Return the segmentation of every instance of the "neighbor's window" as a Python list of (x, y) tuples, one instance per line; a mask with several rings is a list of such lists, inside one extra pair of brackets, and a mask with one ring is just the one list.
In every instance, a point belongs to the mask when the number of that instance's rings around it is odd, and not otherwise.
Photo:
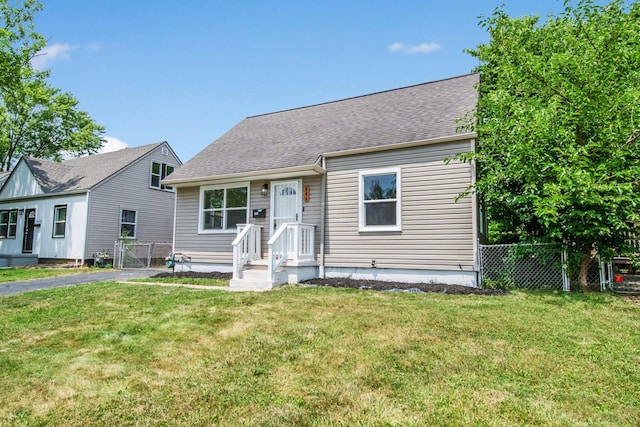
[(201, 216), (200, 227), (201, 231), (221, 231), (226, 230), (235, 231), (237, 224), (242, 224), (248, 222), (248, 183), (231, 187), (203, 187), (201, 190)]
[(120, 228), (120, 236), (126, 238), (136, 238), (137, 224), (137, 211), (131, 210), (121, 209)]
[(359, 172), (360, 220), (359, 224), (361, 231), (396, 231), (401, 229), (400, 168), (389, 168), (364, 171)]
[(18, 210), (2, 210), (0, 213), (0, 238), (15, 238), (16, 236)]
[(55, 206), (54, 211), (54, 220), (53, 233), (53, 237), (64, 237), (65, 235), (67, 215), (67, 205), (61, 205), (59, 206)]
[(161, 184), (161, 180), (163, 179), (174, 171), (174, 166), (169, 165), (165, 163), (156, 162), (152, 162), (151, 173), (151, 182), (150, 186), (153, 188), (161, 189), (169, 191), (173, 191), (173, 187), (167, 186)]

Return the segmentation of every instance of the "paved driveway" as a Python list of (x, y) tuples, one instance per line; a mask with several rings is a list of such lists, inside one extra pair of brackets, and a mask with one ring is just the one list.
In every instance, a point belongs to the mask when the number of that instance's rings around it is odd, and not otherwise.
[(0, 295), (4, 295), (25, 292), (42, 289), (45, 289), (104, 281), (124, 281), (132, 279), (149, 277), (161, 272), (167, 271), (166, 269), (160, 270), (151, 269), (147, 270), (143, 269), (134, 269), (118, 270), (108, 269), (108, 270), (96, 272), (75, 274), (67, 276), (62, 276), (39, 279), (17, 282), (4, 282), (0, 283)]

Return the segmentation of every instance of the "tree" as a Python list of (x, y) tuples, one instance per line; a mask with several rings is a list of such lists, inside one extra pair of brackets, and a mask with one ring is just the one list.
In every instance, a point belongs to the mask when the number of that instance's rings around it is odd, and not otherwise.
[(607, 5), (594, 5), (592, 1), (582, 0), (574, 7), (566, 0), (563, 11), (541, 23), (538, 17), (511, 18), (500, 8), (479, 23), (489, 31), (490, 41), (467, 51), (479, 60), (480, 85), (478, 109), (465, 118), (463, 127), (478, 132), (477, 152), (458, 156), (463, 160), (477, 162), (478, 178), (474, 187), (487, 206), (488, 214), (500, 239), (516, 236), (519, 241), (562, 241), (569, 251), (570, 271), (579, 272), (580, 288), (587, 290), (587, 269), (595, 251), (607, 257), (617, 254), (635, 255), (629, 239), (640, 234), (640, 6), (637, 0), (627, 7), (622, 0), (616, 0)]
[(40, 71), (32, 68), (31, 61), (46, 45), (44, 38), (34, 31), (33, 16), (43, 7), (36, 0), (25, 0), (22, 4), (15, 6), (7, 0), (0, 0), (0, 169), (9, 170), (21, 156), (26, 155), (60, 161), (64, 155), (90, 154), (97, 152), (104, 142), (100, 135), (105, 131), (103, 127), (95, 123), (86, 112), (78, 110), (78, 101), (69, 93), (64, 93), (48, 84), (49, 71)]

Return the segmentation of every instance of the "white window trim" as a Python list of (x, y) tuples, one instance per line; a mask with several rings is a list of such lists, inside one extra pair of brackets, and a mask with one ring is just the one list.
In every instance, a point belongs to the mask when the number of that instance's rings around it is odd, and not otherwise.
[[(18, 228), (17, 224), (18, 224), (19, 209), (13, 208), (9, 209), (2, 209), (1, 211), (7, 213), (7, 222), (5, 223), (7, 230), (6, 236), (0, 237), (0, 239), (16, 239), (18, 232)], [(11, 214), (15, 212), (15, 222), (11, 222)], [(10, 235), (9, 231), (12, 225), (14, 226), (14, 234)]]
[(220, 230), (204, 229), (203, 225), (204, 213), (204, 192), (208, 190), (213, 190), (244, 187), (247, 188), (247, 202), (245, 223), (249, 223), (250, 203), (250, 196), (251, 188), (249, 182), (240, 182), (236, 183), (231, 183), (218, 185), (200, 186), (199, 201), (198, 226), (198, 234), (237, 234), (237, 228)]
[[(160, 183), (165, 177), (162, 176), (163, 170), (163, 165), (166, 172), (166, 167), (172, 167), (174, 172), (177, 166), (164, 162), (156, 161), (152, 160), (150, 166), (149, 183), (149, 187), (152, 189), (171, 192), (175, 192), (175, 189), (171, 186), (166, 186)], [(156, 175), (153, 171), (153, 164), (156, 163), (160, 165), (160, 173)], [(153, 186), (153, 179), (154, 175), (158, 177), (159, 186)]]
[[(118, 223), (118, 230), (119, 238), (122, 238), (122, 224), (134, 224), (134, 234), (126, 236), (126, 239), (137, 239), (138, 229), (139, 212), (138, 209), (123, 207), (120, 208)], [(135, 223), (125, 222), (122, 221), (122, 212), (126, 210), (127, 211), (131, 211), (135, 212)]]
[[(52, 237), (55, 238), (64, 238), (66, 235), (66, 226), (68, 215), (68, 210), (67, 205), (56, 205), (55, 207), (54, 205), (53, 226)], [(65, 220), (63, 221), (58, 221), (57, 219), (57, 215), (56, 215), (59, 209), (61, 209), (62, 208), (66, 209), (65, 210)], [(60, 223), (64, 223), (65, 225), (63, 234), (56, 234), (56, 225)]]
[[(401, 175), (401, 167), (391, 167), (389, 168), (371, 169), (358, 171), (358, 183), (359, 189), (358, 193), (359, 221), (359, 232), (377, 232), (402, 231), (402, 204)], [(365, 225), (364, 192), (364, 177), (366, 176), (391, 174), (392, 173), (396, 173), (396, 225), (371, 225), (369, 226)]]

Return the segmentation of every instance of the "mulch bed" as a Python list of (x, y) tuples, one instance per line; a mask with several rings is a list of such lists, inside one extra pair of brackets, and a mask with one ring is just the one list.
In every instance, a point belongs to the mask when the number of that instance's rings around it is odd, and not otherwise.
[[(426, 283), (411, 283), (391, 282), (368, 280), (357, 280), (346, 278), (328, 278), (324, 279), (313, 279), (305, 282), (305, 284), (319, 286), (324, 286), (340, 288), (348, 288), (381, 291), (432, 292), (456, 295), (508, 295), (508, 291), (493, 289), (483, 289), (464, 286)], [(153, 278), (180, 278), (187, 277), (191, 278), (228, 279), (232, 277), (232, 273), (227, 273), (211, 272), (207, 273), (201, 272), (169, 272), (156, 274)]]
[(508, 295), (509, 291), (493, 289), (483, 289), (457, 285), (436, 284), (428, 283), (412, 283), (392, 282), (369, 280), (357, 280), (346, 278), (326, 278), (324, 279), (314, 279), (304, 282), (307, 284), (340, 288), (350, 288), (390, 292), (393, 291), (398, 292), (402, 291), (411, 292), (432, 292), (456, 295)]
[(154, 278), (190, 278), (213, 279), (232, 279), (232, 273), (210, 272), (167, 272), (165, 273), (159, 273), (151, 277)]

